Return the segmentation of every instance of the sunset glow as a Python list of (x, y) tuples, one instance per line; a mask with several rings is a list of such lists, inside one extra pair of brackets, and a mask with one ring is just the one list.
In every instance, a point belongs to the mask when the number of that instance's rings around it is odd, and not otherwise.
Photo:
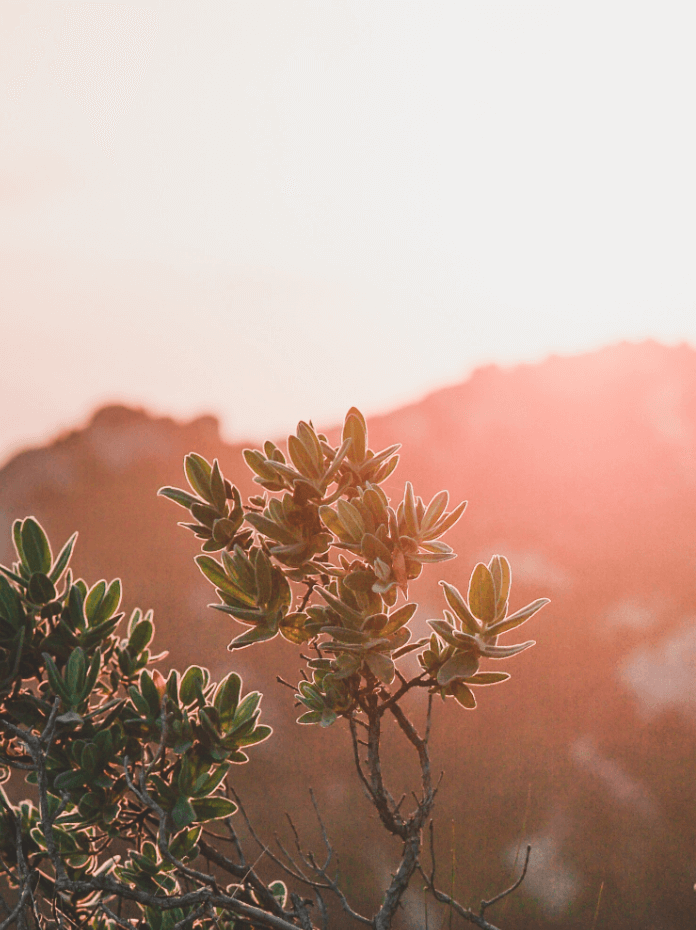
[[(119, 400), (175, 416), (218, 413), (228, 438), (283, 432), (302, 417), (336, 421), (353, 402), (372, 414), (464, 377), (479, 364), (537, 361), (549, 353), (570, 354), (625, 339), (696, 343), (696, 214), (693, 9), (688, 3), (423, 3), (211, 2), (202, 6), (172, 0), (137, 4), (5, 4), (0, 15), (0, 207), (0, 297), (4, 322), (0, 457), (81, 421), (102, 402)], [(264, 380), (254, 401), (247, 388), (257, 376)], [(24, 378), (31, 357), (31, 385)]]

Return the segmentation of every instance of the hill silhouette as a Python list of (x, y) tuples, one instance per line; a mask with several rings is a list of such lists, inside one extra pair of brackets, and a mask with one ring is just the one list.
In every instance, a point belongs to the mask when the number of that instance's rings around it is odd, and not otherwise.
[[(454, 847), (457, 897), (472, 904), (506, 884), (522, 842), (534, 845), (529, 875), (519, 892), (491, 920), (521, 929), (590, 927), (601, 885), (603, 889), (598, 927), (677, 930), (696, 925), (696, 778), (696, 352), (689, 347), (667, 348), (648, 342), (503, 370), (493, 366), (477, 370), (468, 380), (368, 422), (372, 449), (402, 442), (401, 463), (384, 488), (399, 498), (408, 479), (424, 499), (447, 487), (452, 501), (469, 500), (466, 514), (447, 538), (459, 559), (427, 569), (409, 593), (421, 603), (417, 622), (442, 615), (441, 577), (464, 588), (474, 563), (501, 552), (512, 562), (512, 609), (545, 595), (553, 601), (526, 629), (539, 645), (510, 662), (511, 682), (478, 692), (480, 706), (473, 714), (447, 704), (437, 708), (435, 760), (446, 771), (438, 805), (440, 867), (449, 873)], [(246, 686), (264, 690), (264, 718), (277, 732), (239, 772), (240, 791), (269, 838), (287, 809), (298, 811), (299, 826), (313, 836), (306, 786), (316, 787), (343, 855), (344, 870), (364, 877), (354, 888), (355, 895), (374, 895), (388, 862), (376, 828), (355, 813), (364, 809), (340, 724), (325, 732), (295, 727), (291, 694), (274, 680), (296, 676), (294, 649), (283, 641), (230, 654), (225, 646), (241, 628), (207, 606), (213, 593), (191, 560), (197, 549), (191, 535), (175, 526), (184, 511), (155, 495), (162, 485), (182, 486), (182, 458), (190, 450), (220, 461), (224, 473), (245, 495), (255, 490), (237, 445), (223, 444), (213, 416), (182, 424), (116, 405), (100, 410), (85, 427), (15, 457), (0, 471), (0, 562), (11, 562), (10, 529), (13, 519), (35, 513), (57, 546), (76, 528), (80, 533), (74, 559), (76, 571), (90, 581), (121, 576), (127, 609), (154, 607), (158, 647), (170, 650), (161, 667), (206, 664), (218, 679), (233, 667), (243, 674)], [(416, 902), (403, 926), (420, 926)]]

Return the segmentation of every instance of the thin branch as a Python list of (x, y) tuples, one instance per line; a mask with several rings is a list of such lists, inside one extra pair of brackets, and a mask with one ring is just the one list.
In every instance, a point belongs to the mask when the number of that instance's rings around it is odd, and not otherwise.
[(525, 860), (522, 872), (518, 880), (505, 890), (489, 900), (482, 900), (479, 913), (482, 917), (486, 909), (515, 891), (523, 882), (527, 872), (532, 846), (527, 844)]

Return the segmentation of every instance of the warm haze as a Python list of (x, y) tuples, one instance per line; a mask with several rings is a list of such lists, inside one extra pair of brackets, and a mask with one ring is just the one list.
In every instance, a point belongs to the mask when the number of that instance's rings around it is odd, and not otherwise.
[[(203, 5), (171, 1), (128, 4), (4, 3), (0, 6), (0, 303), (4, 325), (0, 457), (81, 421), (100, 403), (120, 400), (183, 417), (208, 410), (220, 415), (228, 438), (283, 432), (302, 417), (336, 421), (351, 403), (375, 413), (461, 378), (479, 363), (537, 361), (551, 352), (570, 354), (627, 338), (696, 343), (695, 209), (693, 100), (696, 67), (691, 47), (696, 16), (690, 3), (424, 3), (212, 2)], [(263, 358), (263, 388), (240, 407), (236, 400)]]

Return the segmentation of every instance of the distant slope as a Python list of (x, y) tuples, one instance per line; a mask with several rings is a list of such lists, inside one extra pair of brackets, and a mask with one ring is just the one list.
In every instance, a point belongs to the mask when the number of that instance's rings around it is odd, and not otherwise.
[[(514, 678), (503, 687), (481, 691), (478, 711), (440, 707), (438, 750), (446, 773), (441, 796), (441, 866), (449, 862), (453, 826), (461, 896), (472, 902), (504, 884), (520, 841), (529, 837), (535, 851), (523, 892), (508, 903), (504, 926), (523, 929), (590, 926), (601, 881), (605, 883), (599, 926), (630, 930), (696, 926), (694, 841), (696, 817), (696, 351), (644, 342), (512, 369), (482, 368), (469, 379), (369, 423), (372, 449), (401, 441), (402, 462), (387, 486), (397, 496), (408, 478), (425, 499), (443, 487), (470, 505), (448, 540), (460, 554), (458, 560), (428, 571), (412, 592), (423, 603), (419, 623), (440, 613), (443, 603), (437, 581), (441, 577), (463, 587), (475, 562), (501, 551), (513, 564), (513, 607), (545, 594), (553, 601), (528, 627), (538, 645), (510, 663)], [(307, 807), (304, 783), (319, 787), (335, 822), (336, 835), (365, 849), (359, 871), (384, 870), (382, 847), (365, 841), (360, 792), (347, 767), (333, 760), (347, 748), (340, 727), (320, 734), (293, 726), (292, 695), (273, 680), (295, 676), (294, 650), (284, 643), (231, 655), (224, 648), (238, 627), (205, 607), (213, 594), (191, 560), (197, 550), (191, 536), (174, 525), (184, 512), (155, 494), (162, 484), (182, 485), (182, 457), (191, 450), (220, 459), (224, 473), (247, 494), (252, 488), (238, 447), (222, 444), (213, 417), (180, 424), (119, 406), (100, 410), (86, 427), (14, 458), (0, 473), (0, 561), (8, 564), (11, 521), (33, 512), (58, 545), (76, 528), (80, 530), (75, 565), (87, 579), (122, 576), (127, 606), (155, 607), (159, 641), (177, 666), (203, 662), (220, 676), (233, 665), (243, 671), (248, 683), (266, 691), (265, 713), (279, 731), (240, 775), (240, 785), (259, 811), (281, 784), (299, 810)], [(270, 830), (279, 812), (264, 815)]]

